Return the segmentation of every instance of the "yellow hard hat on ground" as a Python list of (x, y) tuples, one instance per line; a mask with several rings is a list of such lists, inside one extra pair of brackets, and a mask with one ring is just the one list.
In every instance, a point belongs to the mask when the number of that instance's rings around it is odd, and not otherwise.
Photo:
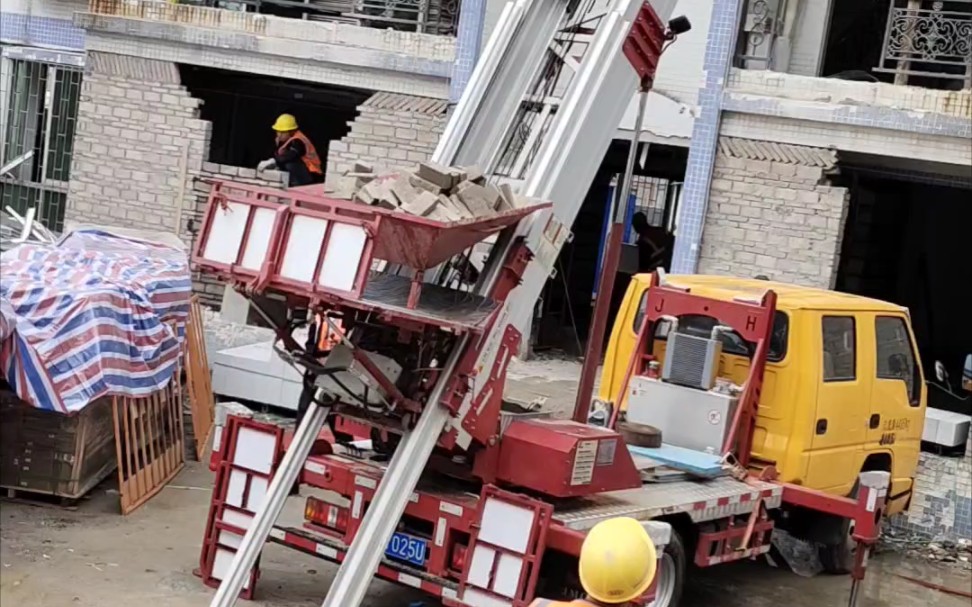
[(271, 128), (278, 132), (285, 132), (294, 131), (298, 129), (297, 121), (293, 115), (289, 114), (281, 114)]
[(579, 558), (579, 573), (581, 583), (586, 593), (593, 599), (602, 603), (619, 604), (635, 600), (646, 592), (656, 575), (657, 557), (655, 546), (641, 523), (631, 518), (622, 517), (603, 521), (590, 530), (584, 541)]

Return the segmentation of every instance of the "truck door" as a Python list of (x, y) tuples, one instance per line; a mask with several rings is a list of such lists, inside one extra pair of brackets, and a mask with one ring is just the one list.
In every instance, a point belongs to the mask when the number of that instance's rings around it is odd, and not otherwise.
[(890, 453), (892, 457), (892, 482), (891, 499), (910, 488), (918, 458), (924, 417), (924, 384), (920, 363), (914, 348), (914, 340), (906, 319), (902, 316), (874, 314), (868, 319), (873, 331), (874, 365), (868, 372), (874, 376), (868, 423), (866, 450), (870, 453)]
[(815, 318), (819, 374), (817, 383), (816, 414), (813, 423), (810, 455), (808, 465), (807, 486), (844, 495), (851, 491), (859, 469), (851, 469), (861, 461), (870, 400), (869, 383), (861, 375), (858, 357), (858, 330), (856, 317), (848, 314), (823, 312)]

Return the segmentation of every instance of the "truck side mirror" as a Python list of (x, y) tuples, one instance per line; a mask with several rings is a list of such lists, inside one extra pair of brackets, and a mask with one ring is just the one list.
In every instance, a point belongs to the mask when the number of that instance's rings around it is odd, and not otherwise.
[(972, 392), (972, 354), (968, 354), (965, 360), (962, 376), (962, 385), (965, 390)]
[(947, 379), (948, 375), (942, 362), (937, 360), (936, 359), (934, 365), (936, 376), (939, 382), (947, 383)]

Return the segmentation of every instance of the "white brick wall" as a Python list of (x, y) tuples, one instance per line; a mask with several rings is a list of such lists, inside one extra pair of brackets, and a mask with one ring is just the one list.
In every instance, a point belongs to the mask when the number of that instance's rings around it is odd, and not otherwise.
[[(369, 163), (377, 170), (385, 170), (410, 167), (428, 159), (434, 151), (445, 125), (446, 116), (444, 111), (429, 113), (413, 110), (399, 110), (376, 106), (375, 101), (381, 97), (379, 93), (358, 107), (359, 116), (348, 124), (351, 128), (348, 135), (339, 141), (330, 142), (327, 163), (328, 185), (340, 188), (346, 187), (346, 180), (340, 175), (352, 169), (356, 161)], [(420, 98), (412, 98), (414, 108), (425, 105)]]
[(835, 281), (843, 227), (849, 202), (847, 189), (829, 186), (823, 168), (759, 160), (740, 159), (718, 154), (716, 159), (699, 260), (699, 273), (747, 276), (765, 275), (771, 279), (822, 288), (832, 288)]
[[(66, 219), (173, 232), (188, 240), (183, 219), (192, 205), (191, 180), (197, 175), (203, 159), (208, 152), (210, 124), (198, 118), (199, 100), (192, 97), (177, 81), (175, 66), (143, 59), (102, 57), (92, 52), (84, 80), (79, 106)], [(135, 76), (141, 70), (145, 77)]]

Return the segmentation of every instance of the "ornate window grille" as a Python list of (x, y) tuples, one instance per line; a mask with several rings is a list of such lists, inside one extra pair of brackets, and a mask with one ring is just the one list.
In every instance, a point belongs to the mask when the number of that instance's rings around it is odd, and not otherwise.
[(736, 59), (738, 65), (751, 69), (761, 68), (773, 70), (774, 52), (776, 41), (783, 29), (783, 15), (786, 10), (787, 0), (746, 0), (742, 26), (742, 33)]
[(972, 0), (958, 0), (927, 2), (920, 0), (894, 0), (888, 16), (880, 64), (874, 71), (895, 74), (895, 84), (907, 84), (911, 76), (945, 79), (964, 80), (965, 89), (972, 87)]

